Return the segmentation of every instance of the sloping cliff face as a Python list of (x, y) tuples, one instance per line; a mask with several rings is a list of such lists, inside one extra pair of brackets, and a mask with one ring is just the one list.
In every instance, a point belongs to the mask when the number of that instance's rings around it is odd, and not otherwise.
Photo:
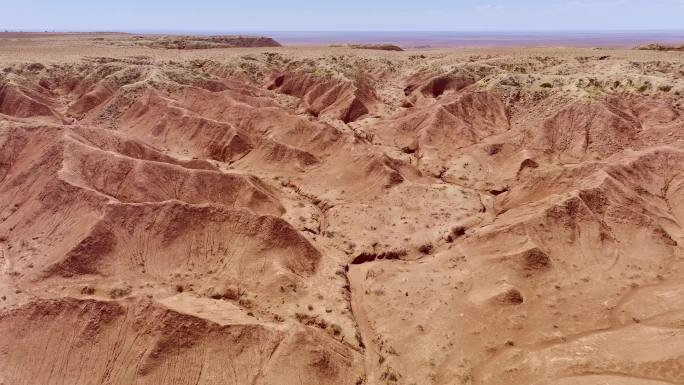
[(244, 48), (267, 47), (279, 47), (282, 45), (270, 37), (256, 36), (227, 36), (171, 36), (153, 37), (141, 36), (137, 41), (138, 44), (154, 48), (177, 49), (199, 49), (222, 48)]

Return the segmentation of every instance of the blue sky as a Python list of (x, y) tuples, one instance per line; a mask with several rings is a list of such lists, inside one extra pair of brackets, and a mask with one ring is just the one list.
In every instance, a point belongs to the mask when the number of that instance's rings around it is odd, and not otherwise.
[(684, 29), (684, 0), (409, 0), (343, 0), (339, 1), (287, 0), (198, 0), (192, 1), (162, 0), (0, 0), (0, 30), (154, 30), (177, 31), (426, 31), (522, 31), (545, 30), (603, 30)]

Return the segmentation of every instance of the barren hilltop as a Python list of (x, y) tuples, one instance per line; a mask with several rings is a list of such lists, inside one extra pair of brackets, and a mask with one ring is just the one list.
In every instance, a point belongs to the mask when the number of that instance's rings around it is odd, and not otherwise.
[(562, 48), (480, 48), (392, 51), (343, 47), (294, 47), (225, 48), (222, 44), (243, 45), (223, 39), (155, 38), (115, 34), (0, 34), (0, 384), (284, 384), (647, 385), (684, 383), (684, 104), (684, 56), (669, 51)]

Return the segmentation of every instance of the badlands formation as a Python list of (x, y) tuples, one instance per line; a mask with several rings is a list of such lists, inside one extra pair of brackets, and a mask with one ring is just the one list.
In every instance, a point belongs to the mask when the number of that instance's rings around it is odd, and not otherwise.
[(0, 37), (0, 385), (89, 384), (266, 384), (641, 385), (684, 384), (684, 56), (679, 52), (566, 48), (415, 50), (401, 52), (343, 47), (282, 47), (178, 49), (178, 43), (138, 44), (141, 40), (118, 34), (5, 34)]

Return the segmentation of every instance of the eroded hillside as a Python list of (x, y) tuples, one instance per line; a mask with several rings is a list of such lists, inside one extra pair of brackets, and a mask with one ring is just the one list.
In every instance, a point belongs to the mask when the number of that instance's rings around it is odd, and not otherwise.
[[(94, 46), (92, 52), (51, 57), (49, 38), (44, 59), (4, 58), (0, 85), (0, 384), (580, 384), (684, 384), (684, 253), (684, 63), (676, 53), (579, 50), (377, 52), (347, 48), (268, 48), (208, 54), (202, 50), (182, 54), (137, 47), (128, 51), (102, 38), (80, 38), (74, 47)], [(105, 48), (112, 56), (91, 56)]]

